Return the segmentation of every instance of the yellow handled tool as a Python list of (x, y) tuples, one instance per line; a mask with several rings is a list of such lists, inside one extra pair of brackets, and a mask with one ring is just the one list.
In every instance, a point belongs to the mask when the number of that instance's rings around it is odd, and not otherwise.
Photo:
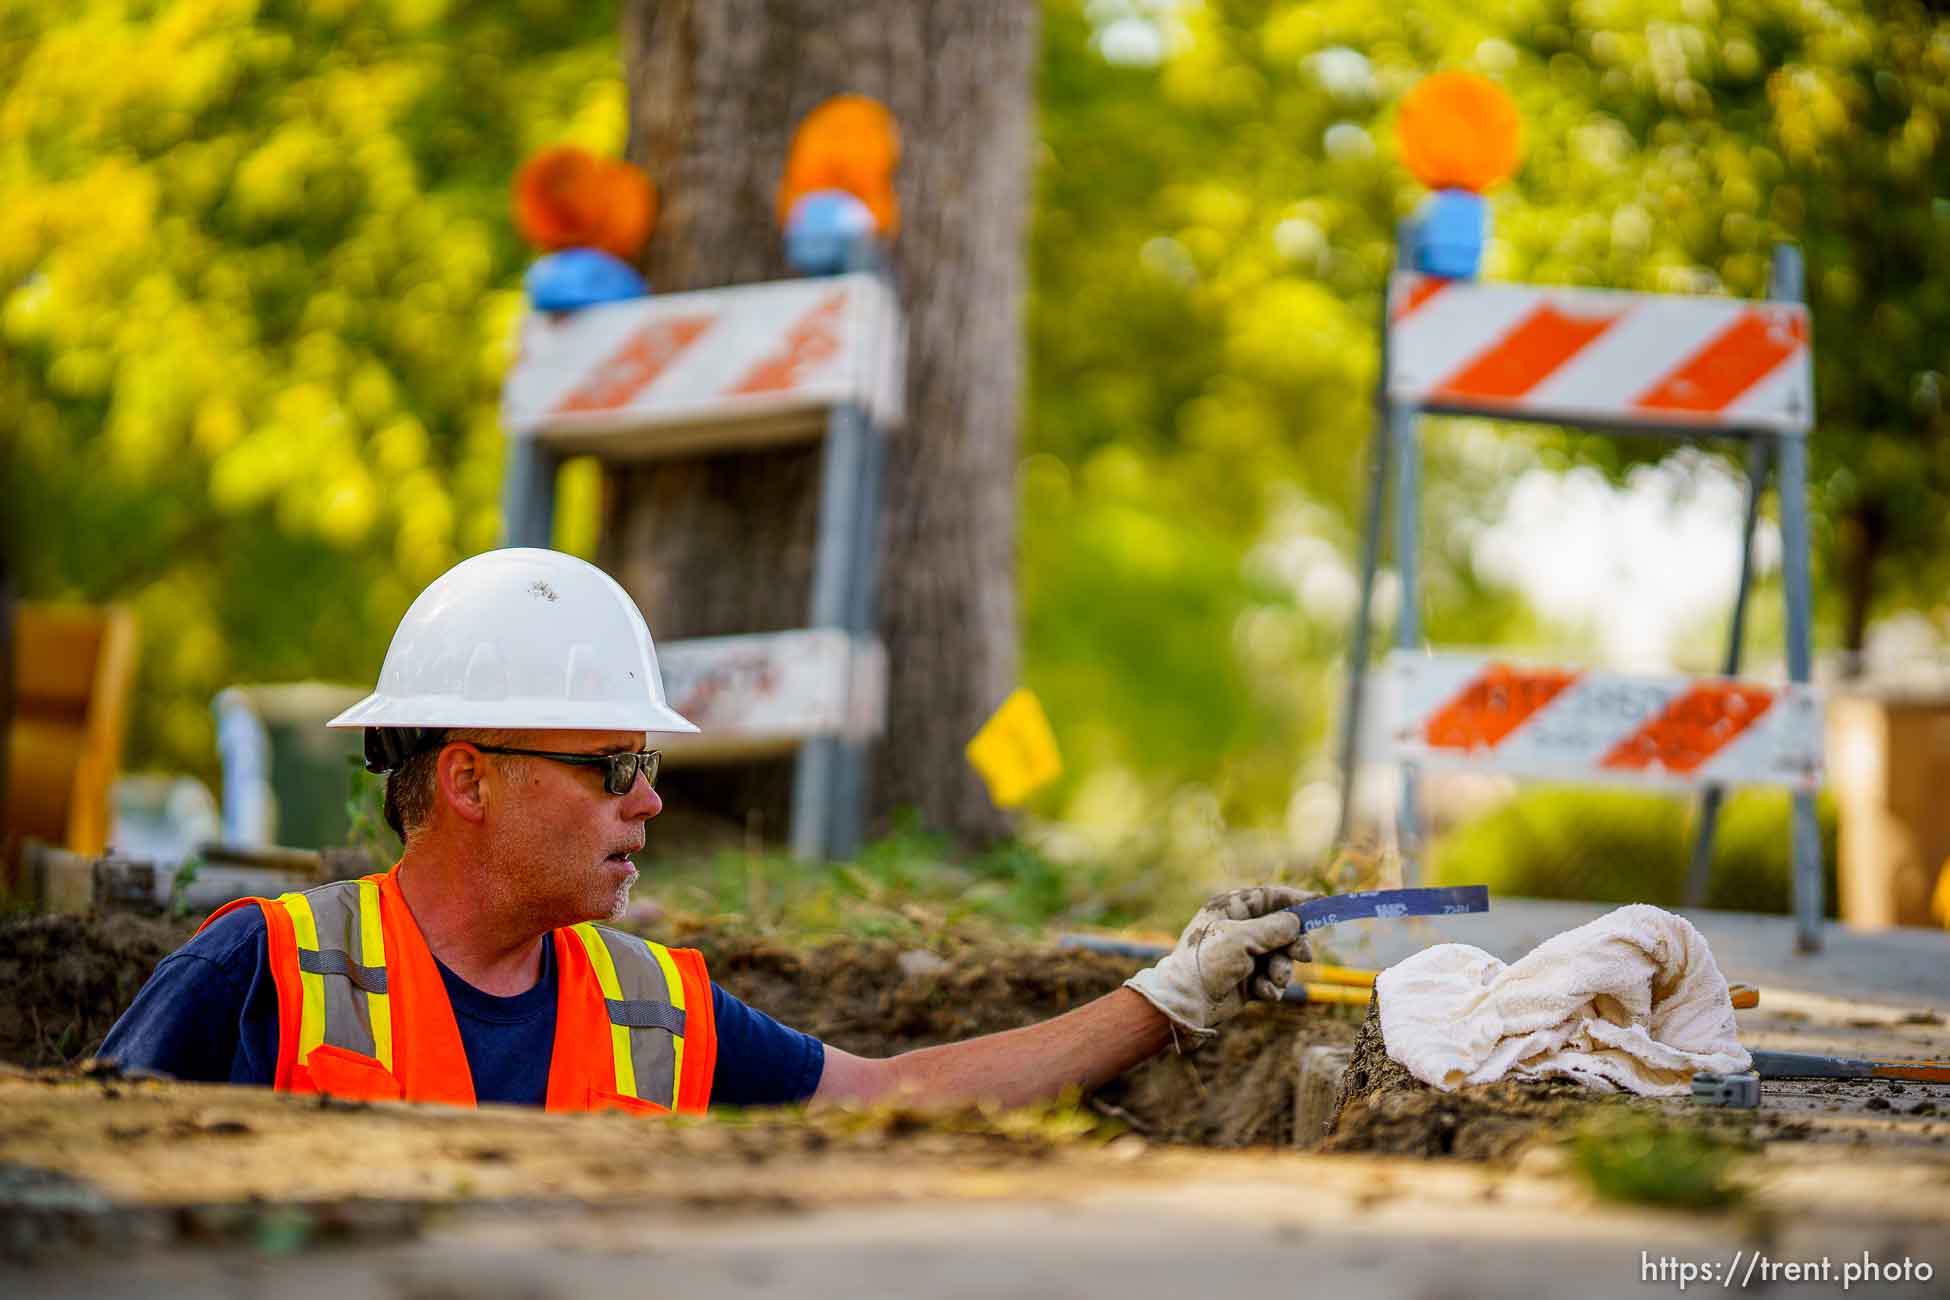
[(1302, 980), (1312, 980), (1323, 984), (1362, 988), (1373, 988), (1378, 972), (1318, 963), (1305, 963), (1295, 967), (1295, 977)]
[[(1305, 963), (1295, 967), (1296, 982), (1286, 990), (1286, 1001), (1363, 1005), (1369, 1000), (1366, 991), (1374, 986), (1378, 972), (1323, 963)], [(1066, 934), (1059, 939), (1060, 946), (1146, 960), (1157, 960), (1171, 950), (1169, 944), (1117, 936)], [(1733, 984), (1729, 990), (1735, 1009), (1751, 1009), (1759, 1004), (1759, 990), (1752, 985)]]
[(1366, 1007), (1372, 995), (1370, 989), (1333, 983), (1307, 982), (1295, 982), (1287, 985), (1282, 994), (1282, 1000), (1291, 1003), (1359, 1006)]

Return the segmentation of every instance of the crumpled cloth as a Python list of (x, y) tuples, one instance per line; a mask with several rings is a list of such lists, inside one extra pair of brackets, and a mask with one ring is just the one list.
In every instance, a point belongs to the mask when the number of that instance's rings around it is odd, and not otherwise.
[(1548, 940), (1512, 965), (1468, 945), (1446, 944), (1425, 949), (1379, 974), (1380, 1025), (1388, 1055), (1419, 1079), (1443, 1091), (1509, 1077), (1567, 1076), (1595, 1089), (1663, 1096), (1687, 1094), (1694, 1071), (1737, 1072), (1750, 1068), (1751, 1056), (1739, 1042), (1729, 987), (1702, 935), (1688, 920), (1653, 906), (1635, 903)]

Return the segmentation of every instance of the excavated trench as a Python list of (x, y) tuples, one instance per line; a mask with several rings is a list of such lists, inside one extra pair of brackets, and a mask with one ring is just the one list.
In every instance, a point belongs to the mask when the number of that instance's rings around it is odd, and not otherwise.
[[(1301, 1146), (1321, 1150), (1489, 1160), (1510, 1160), (1528, 1143), (1555, 1133), (1599, 1103), (1590, 1092), (1567, 1082), (1508, 1082), (1442, 1093), (1421, 1084), (1385, 1055), (1373, 1002), (1364, 1021), (1338, 1007), (1254, 1006), (1205, 1049), (1182, 1056), (1167, 1052), (1095, 1093), (1088, 1105), (1151, 1141), (1212, 1147)], [(1138, 966), (1130, 959), (1044, 945), (949, 937), (933, 952), (882, 939), (852, 939), (799, 948), (744, 927), (677, 921), (659, 937), (704, 950), (714, 979), (735, 995), (784, 1022), (858, 1055), (880, 1056), (1025, 1026), (1076, 1008), (1118, 987)], [(118, 915), (105, 918), (33, 917), (0, 923), (0, 1062), (31, 1068), (72, 1066), (90, 1056), (156, 964), (194, 931), (192, 921)], [(1349, 1059), (1326, 1136), (1296, 1135), (1296, 1087), (1302, 1048), (1318, 1045), (1348, 1049)]]
[[(1073, 1009), (1117, 988), (1139, 965), (1132, 960), (1045, 945), (948, 938), (938, 951), (925, 951), (884, 939), (845, 940), (802, 949), (742, 928), (677, 922), (658, 937), (703, 949), (714, 979), (749, 1004), (847, 1051), (874, 1057), (1029, 1025)], [(1358, 1024), (1344, 1009), (1258, 1006), (1250, 1009), (1211, 1046), (1183, 1056), (1167, 1052), (1098, 1092), (1088, 1104), (1152, 1141), (1219, 1147), (1284, 1146), (1294, 1142), (1295, 1060), (1301, 1045), (1351, 1043)], [(90, 1056), (156, 964), (194, 931), (193, 922), (123, 916), (100, 919), (61, 916), (19, 919), (0, 924), (0, 1062), (31, 1068), (72, 1066)]]

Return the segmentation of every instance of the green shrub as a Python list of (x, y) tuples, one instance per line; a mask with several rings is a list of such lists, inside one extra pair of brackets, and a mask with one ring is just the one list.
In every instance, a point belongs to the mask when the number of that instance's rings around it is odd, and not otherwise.
[(1744, 1190), (1731, 1174), (1741, 1147), (1723, 1135), (1691, 1124), (1671, 1122), (1656, 1116), (1622, 1112), (1597, 1115), (1580, 1126), (1570, 1141), (1573, 1165), (1598, 1195), (1610, 1200), (1680, 1209), (1714, 1209), (1739, 1201)]
[[(1538, 787), (1525, 790), (1491, 812), (1444, 835), (1435, 846), (1430, 872), (1433, 884), (1487, 883), (1493, 894), (1616, 903), (1645, 902), (1669, 907), (1681, 905), (1691, 860), (1697, 804), (1689, 798), (1646, 792)], [(1780, 791), (1747, 791), (1732, 795), (1723, 803), (1705, 905), (1711, 908), (1783, 914), (1791, 910), (1791, 877), (1788, 841), (1789, 796)], [(1835, 830), (1833, 806), (1823, 800), (1818, 809), (1823, 844), (1826, 912), (1835, 915)]]
[(1141, 926), (1176, 929), (1204, 895), (1169, 865), (1151, 861), (1058, 861), (1022, 840), (1004, 840), (978, 853), (958, 850), (950, 836), (926, 828), (910, 809), (896, 814), (890, 834), (865, 844), (849, 862), (800, 862), (781, 851), (745, 852), (726, 850), (703, 856), (658, 859), (648, 867), (640, 895), (681, 911), (744, 919), (765, 929), (802, 936), (852, 935), (928, 942), (949, 931), (986, 929), (1023, 935), (1081, 926)]

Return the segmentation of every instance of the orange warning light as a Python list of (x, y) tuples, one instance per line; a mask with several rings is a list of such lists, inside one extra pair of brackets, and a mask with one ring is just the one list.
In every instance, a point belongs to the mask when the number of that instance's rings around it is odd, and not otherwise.
[(893, 188), (893, 171), (899, 157), (899, 135), (892, 114), (875, 99), (850, 93), (830, 99), (809, 113), (799, 126), (789, 150), (777, 204), (777, 219), (783, 227), (795, 203), (806, 194), (821, 190), (843, 190), (860, 199), (872, 213), (881, 239), (891, 238), (898, 230), (898, 209)]
[(1521, 125), (1515, 104), (1501, 87), (1477, 74), (1445, 71), (1425, 78), (1410, 91), (1400, 107), (1397, 129), (1403, 163), (1418, 180), (1432, 189), (1456, 188), (1481, 193), (1513, 175), (1520, 156)]
[(521, 166), (514, 184), (514, 203), (517, 226), (524, 238), (544, 252), (577, 247), (598, 248), (628, 262), (635, 259), (653, 230), (656, 213), (656, 193), (648, 177), (637, 168), (621, 161), (600, 159), (578, 148), (564, 146), (541, 150)]

